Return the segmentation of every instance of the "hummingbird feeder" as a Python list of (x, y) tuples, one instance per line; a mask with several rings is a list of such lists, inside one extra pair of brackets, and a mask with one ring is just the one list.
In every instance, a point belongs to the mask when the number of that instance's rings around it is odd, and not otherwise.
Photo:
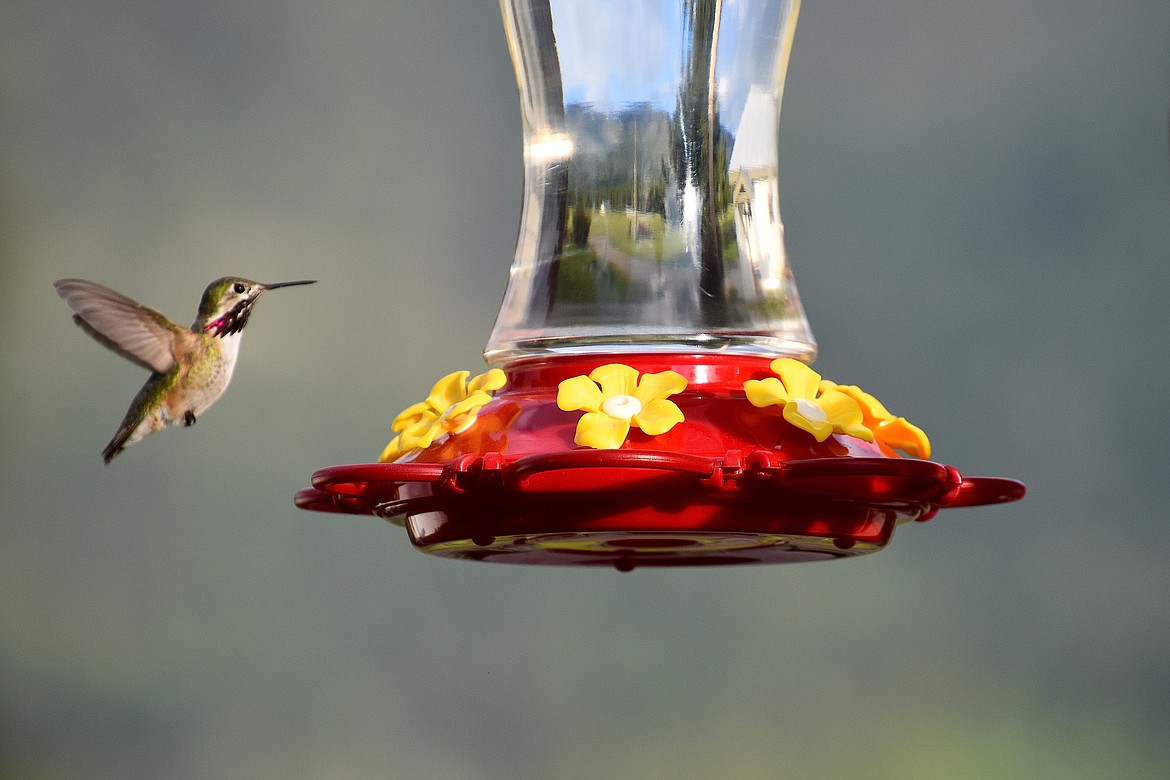
[(515, 563), (632, 567), (812, 561), (856, 556), (885, 548), (898, 524), (931, 519), (939, 510), (1017, 500), (1025, 486), (1011, 479), (963, 476), (954, 467), (933, 462), (925, 433), (856, 386), (826, 381), (810, 367), (817, 349), (788, 263), (778, 205), (778, 115), (799, 0), (693, 0), (645, 4), (608, 0), (502, 0), (501, 7), (519, 88), (524, 137), (525, 178), (518, 241), (501, 309), (484, 353), (489, 370), (475, 377), (463, 370), (439, 379), (426, 399), (398, 414), (378, 462), (322, 468), (295, 500), (304, 509), (379, 516), (404, 527), (417, 549), (442, 557)]

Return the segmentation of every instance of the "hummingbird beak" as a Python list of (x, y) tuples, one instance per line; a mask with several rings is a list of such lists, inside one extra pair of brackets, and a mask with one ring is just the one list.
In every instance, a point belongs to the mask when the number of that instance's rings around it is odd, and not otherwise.
[(284, 287), (306, 285), (316, 283), (316, 280), (302, 280), (296, 281), (282, 282), (262, 285), (263, 289), (267, 291)]

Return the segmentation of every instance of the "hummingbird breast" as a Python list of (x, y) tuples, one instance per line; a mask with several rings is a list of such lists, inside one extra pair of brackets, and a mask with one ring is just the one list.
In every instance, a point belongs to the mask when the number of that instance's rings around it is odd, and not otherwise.
[(188, 410), (197, 417), (222, 395), (230, 382), (238, 355), (240, 334), (224, 337), (205, 336), (201, 341), (198, 355), (186, 369), (168, 403), (171, 419), (175, 421), (182, 420)]

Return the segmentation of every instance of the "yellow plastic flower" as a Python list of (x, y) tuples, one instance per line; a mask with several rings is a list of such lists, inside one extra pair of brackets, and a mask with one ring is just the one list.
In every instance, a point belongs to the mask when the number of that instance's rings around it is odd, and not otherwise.
[(871, 443), (874, 438), (872, 431), (864, 425), (862, 409), (856, 400), (833, 387), (820, 392), (821, 376), (802, 362), (789, 358), (779, 358), (769, 365), (779, 378), (769, 377), (762, 380), (748, 380), (743, 387), (750, 402), (757, 407), (782, 406), (784, 418), (791, 424), (812, 434), (818, 442), (823, 442), (833, 433), (847, 434)]
[(576, 376), (561, 382), (558, 389), (557, 406), (564, 411), (586, 410), (577, 425), (574, 440), (576, 444), (597, 449), (617, 449), (623, 444), (632, 425), (650, 436), (664, 434), (685, 418), (682, 412), (668, 397), (684, 390), (688, 381), (674, 370), (642, 375), (639, 381), (637, 369), (621, 364), (608, 364), (595, 369), (587, 376)]
[(471, 372), (463, 371), (451, 373), (438, 381), (425, 401), (413, 405), (399, 414), (392, 423), (392, 430), (400, 434), (387, 445), (379, 461), (395, 460), (411, 450), (427, 448), (440, 435), (464, 432), (473, 425), (478, 411), (491, 400), (492, 392), (503, 387), (506, 381), (505, 373), (498, 369), (492, 369), (468, 381)]
[(395, 461), (405, 454), (401, 448), (401, 441), (399, 436), (395, 436), (386, 446), (378, 458), (378, 463), (387, 463)]
[(886, 409), (878, 399), (856, 386), (837, 385), (827, 380), (821, 380), (820, 385), (822, 392), (832, 389), (843, 393), (854, 399), (860, 405), (863, 415), (863, 424), (872, 431), (876, 440), (891, 449), (901, 450), (914, 457), (926, 459), (930, 457), (931, 447), (929, 440), (923, 431), (902, 417), (896, 417)]

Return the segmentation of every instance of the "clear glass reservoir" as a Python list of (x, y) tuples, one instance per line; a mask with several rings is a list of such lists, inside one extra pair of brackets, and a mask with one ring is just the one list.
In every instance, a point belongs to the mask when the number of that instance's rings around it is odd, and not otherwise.
[(519, 88), (524, 137), (525, 180), (519, 237), (503, 302), (484, 355), (492, 365), (543, 354), (682, 352), (720, 352), (813, 360), (816, 348), (789, 266), (780, 214), (777, 174), (778, 116), (799, 0), (500, 0)]

